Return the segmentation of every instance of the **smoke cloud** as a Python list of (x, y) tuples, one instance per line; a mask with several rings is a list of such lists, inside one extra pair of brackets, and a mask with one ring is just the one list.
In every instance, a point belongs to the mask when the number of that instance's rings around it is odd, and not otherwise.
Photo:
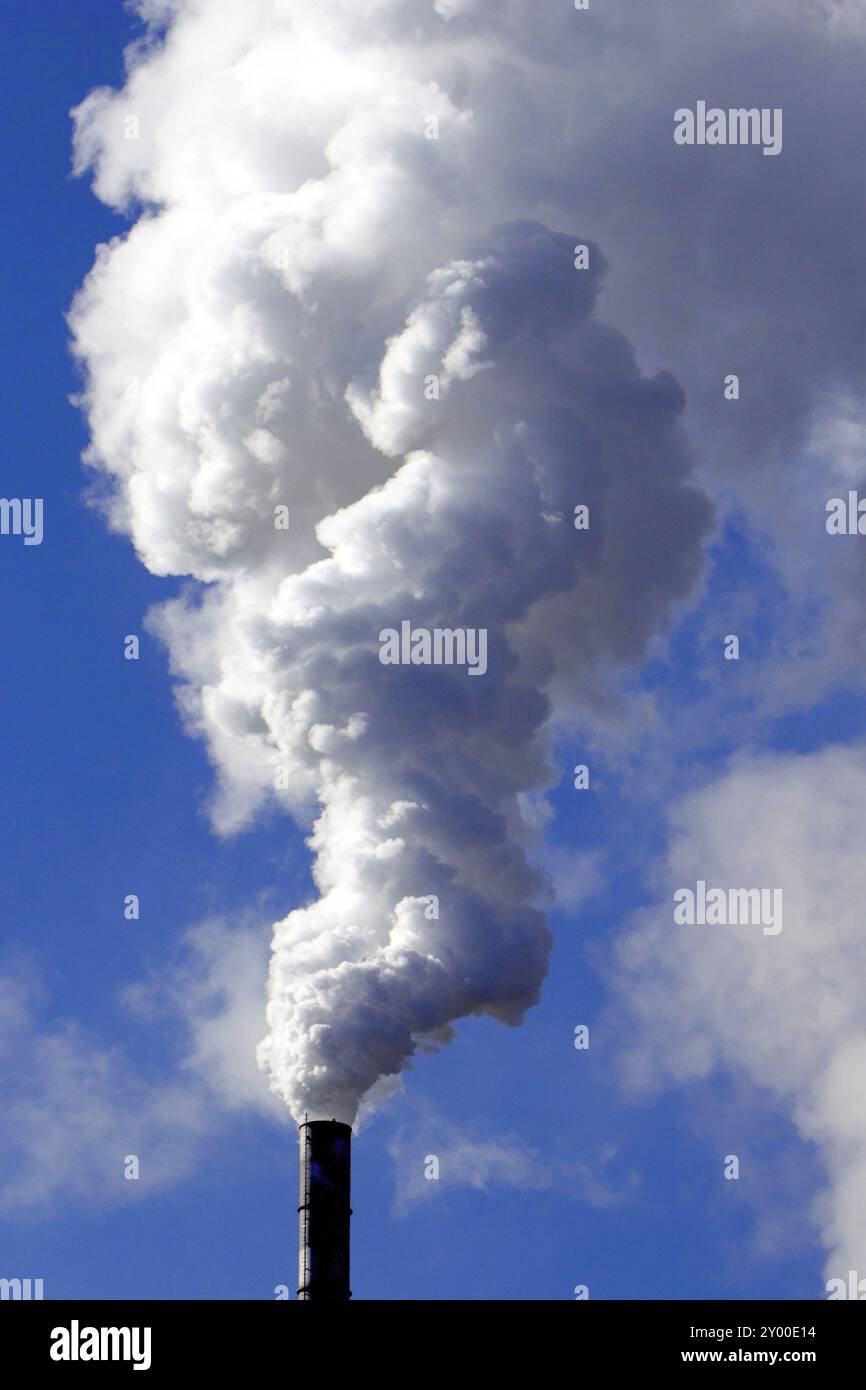
[[(398, 0), (229, 3), (225, 0), (141, 4), (151, 38), (131, 52), (125, 90), (93, 92), (76, 112), (76, 169), (92, 171), (98, 197), (137, 220), (101, 251), (70, 315), (92, 440), (89, 455), (112, 526), (126, 532), (152, 573), (194, 581), (152, 617), (169, 650), (187, 728), (206, 741), (217, 777), (212, 820), (222, 834), (239, 829), (274, 802), (311, 829), (317, 897), (275, 925), (263, 1066), (293, 1114), (354, 1120), (361, 1100), (472, 1013), (516, 1025), (539, 996), (550, 947), (521, 799), (558, 779), (548, 753), (557, 700), (595, 698), (621, 665), (638, 659), (697, 577), (712, 508), (690, 482), (691, 460), (679, 426), (684, 396), (670, 374), (642, 375), (627, 339), (595, 315), (605, 258), (572, 220), (543, 223), (533, 156), (508, 169), (500, 117), (532, 87), (521, 54), (526, 9), (442, 1), (428, 9)], [(484, 630), (488, 670), (474, 681), (462, 666), (382, 665), (379, 633), (408, 621), (414, 629)], [(546, 54), (560, 19), (532, 39)], [(589, 268), (576, 270), (574, 247), (588, 245)], [(575, 507), (589, 507), (589, 529), (574, 528)]]

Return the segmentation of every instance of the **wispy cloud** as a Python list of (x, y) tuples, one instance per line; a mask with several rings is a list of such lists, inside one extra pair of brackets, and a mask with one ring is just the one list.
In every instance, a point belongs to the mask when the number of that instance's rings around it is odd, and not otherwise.
[(596, 1152), (578, 1160), (565, 1160), (538, 1151), (517, 1134), (489, 1131), (476, 1122), (459, 1126), (443, 1118), (431, 1107), (414, 1103), (411, 1121), (404, 1121), (388, 1139), (387, 1147), (394, 1164), (395, 1191), (394, 1213), (402, 1217), (416, 1202), (436, 1200), (447, 1188), (467, 1187), (483, 1194), (505, 1189), (555, 1192), (599, 1208), (622, 1202), (638, 1183), (634, 1173), (615, 1173), (618, 1156), (615, 1144), (602, 1145)]
[[(268, 936), (260, 930), (229, 930), (212, 921), (195, 928), (158, 980), (125, 989), (119, 999), (128, 1021), (137, 1015), (145, 1030), (168, 1030), (176, 1044), (155, 1049), (160, 1058), (150, 1065), (138, 1059), (132, 1044), (107, 1043), (77, 1020), (56, 1016), (44, 991), (36, 986), (36, 963), (22, 960), (0, 974), (0, 1048), (6, 1061), (0, 1084), (0, 1175), (0, 1212), (8, 1217), (44, 1212), (79, 1201), (97, 1207), (140, 1198), (189, 1176), (236, 1111), (250, 1109), (285, 1125), (287, 1117), (255, 1065), (255, 1044), (261, 1034)], [(138, 1159), (138, 1178), (125, 1177), (126, 1158)]]

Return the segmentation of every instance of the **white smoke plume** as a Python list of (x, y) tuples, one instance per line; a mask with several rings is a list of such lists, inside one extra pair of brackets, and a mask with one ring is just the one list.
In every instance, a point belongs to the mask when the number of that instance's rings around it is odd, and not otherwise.
[[(263, 1063), (292, 1114), (355, 1119), (360, 1101), (422, 1048), (448, 1040), (454, 1020), (481, 1012), (513, 1025), (538, 998), (550, 947), (520, 797), (550, 784), (551, 688), (594, 698), (617, 666), (638, 657), (697, 575), (711, 507), (689, 481), (690, 460), (679, 429), (682, 394), (671, 376), (642, 377), (626, 339), (593, 315), (605, 261), (592, 244), (588, 271), (574, 268), (578, 227), (552, 230), (527, 214), (539, 206), (529, 156), (511, 177), (488, 158), (504, 93), (487, 80), (507, 52), (514, 99), (527, 89), (518, 7), (503, 5), (500, 20), (462, 0), (422, 7), (407, 0), (177, 0), (145, 2), (151, 38), (132, 52), (124, 91), (97, 90), (76, 111), (76, 160), (104, 201), (138, 219), (101, 251), (70, 315), (92, 440), (88, 463), (107, 479), (106, 508), (152, 573), (196, 581), (153, 618), (169, 649), (188, 728), (205, 739), (219, 780), (212, 816), (221, 833), (239, 829), (274, 800), (311, 830), (317, 898), (275, 925)], [(382, 666), (378, 634), (407, 620), (416, 628), (483, 628), (488, 634), (487, 673), (472, 680), (465, 667)], [(577, 532), (571, 521), (577, 505), (589, 506), (590, 530)], [(279, 507), (289, 507), (290, 529), (274, 526)]]

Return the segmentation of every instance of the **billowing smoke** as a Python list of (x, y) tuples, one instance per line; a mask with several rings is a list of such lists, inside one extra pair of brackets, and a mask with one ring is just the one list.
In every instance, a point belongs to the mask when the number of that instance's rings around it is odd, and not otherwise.
[[(92, 437), (89, 464), (107, 480), (106, 511), (152, 572), (194, 580), (152, 619), (168, 646), (188, 728), (206, 740), (218, 781), (212, 816), (221, 833), (239, 829), (274, 801), (311, 830), (317, 897), (275, 925), (263, 1063), (292, 1112), (354, 1120), (361, 1099), (423, 1049), (448, 1040), (455, 1019), (481, 1013), (515, 1025), (538, 998), (550, 947), (524, 798), (559, 779), (550, 761), (554, 689), (597, 700), (613, 670), (640, 655), (697, 575), (711, 508), (688, 481), (690, 462), (678, 425), (683, 395), (670, 375), (642, 376), (626, 339), (594, 316), (605, 260), (588, 241), (588, 268), (575, 268), (580, 227), (550, 228), (526, 216), (534, 189), (485, 161), (495, 110), (479, 120), (464, 96), (473, 66), (482, 92), (489, 58), (474, 27), (451, 24), (474, 7), (456, 0), (421, 8), (408, 0), (148, 1), (151, 40), (134, 51), (124, 92), (96, 91), (76, 111), (78, 170), (92, 168), (99, 197), (138, 220), (100, 253), (70, 315)], [(480, 659), (472, 664), (383, 664), (384, 633), (467, 633)], [(514, 93), (525, 88), (514, 40)], [(575, 507), (588, 508), (589, 529), (575, 528)], [(512, 40), (493, 23), (494, 48)]]

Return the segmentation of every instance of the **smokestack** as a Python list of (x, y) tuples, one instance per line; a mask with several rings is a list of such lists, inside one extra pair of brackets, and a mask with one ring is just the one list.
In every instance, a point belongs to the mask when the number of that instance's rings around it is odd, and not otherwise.
[(342, 1302), (352, 1297), (349, 1282), (350, 1216), (351, 1126), (334, 1120), (314, 1120), (300, 1124), (299, 1286), (297, 1299)]

